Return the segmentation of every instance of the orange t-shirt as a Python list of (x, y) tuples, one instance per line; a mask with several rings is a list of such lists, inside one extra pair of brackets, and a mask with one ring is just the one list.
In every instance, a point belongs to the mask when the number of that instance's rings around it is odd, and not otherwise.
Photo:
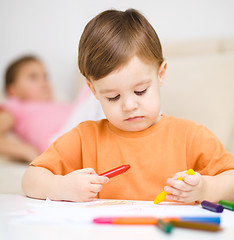
[(104, 185), (99, 194), (99, 198), (111, 199), (153, 200), (163, 189), (166, 184), (166, 179), (173, 176), (177, 172), (186, 170), (191, 168), (203, 175), (215, 175), (227, 170), (234, 169), (234, 158), (230, 153), (226, 152), (216, 136), (206, 128), (191, 121), (163, 115), (161, 119), (155, 124), (149, 128), (138, 132), (126, 132), (118, 129), (112, 125), (108, 120), (104, 119), (100, 121), (88, 121), (81, 123), (70, 131), (59, 138), (42, 154), (31, 163), (31, 165), (46, 168), (56, 175), (64, 175), (81, 168), (92, 168), (99, 174), (125, 164), (130, 164), (131, 168), (125, 173), (110, 179), (108, 183)]

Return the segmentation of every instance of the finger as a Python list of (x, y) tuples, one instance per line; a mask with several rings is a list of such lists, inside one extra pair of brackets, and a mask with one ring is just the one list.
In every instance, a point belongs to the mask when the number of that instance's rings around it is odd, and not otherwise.
[(91, 184), (90, 189), (91, 192), (96, 193), (97, 193), (101, 191), (103, 186), (101, 185), (103, 184)]
[(108, 182), (109, 180), (109, 178), (108, 177), (96, 175), (97, 176), (92, 175), (94, 176), (91, 176), (90, 181), (90, 183), (95, 184), (104, 184)]
[(177, 196), (169, 194), (167, 196), (166, 194), (166, 199), (169, 200), (173, 200), (186, 203), (191, 203), (195, 201), (197, 199), (195, 199), (191, 196), (187, 196), (185, 197), (181, 196)]
[(165, 186), (164, 189), (165, 191), (173, 195), (177, 196), (186, 197), (190, 191), (185, 191), (174, 188), (170, 186)]
[(169, 194), (167, 195), (166, 196), (167, 201), (168, 200), (172, 200), (182, 202), (186, 202), (186, 198), (185, 198), (181, 196), (178, 196)]
[(91, 192), (90, 191), (89, 198), (88, 196), (89, 201), (93, 201), (94, 199), (97, 195), (97, 193)]
[(89, 174), (97, 175), (97, 174), (94, 170), (93, 168), (86, 168), (78, 170), (82, 173)]
[(85, 194), (85, 195), (81, 197), (78, 201), (86, 202), (91, 201), (97, 196), (97, 193), (96, 193), (89, 191)]
[[(171, 181), (174, 180), (180, 180), (184, 181), (184, 179), (189, 179), (188, 176), (193, 176), (195, 175), (190, 175), (186, 174), (186, 171), (182, 172), (180, 172), (175, 174), (172, 178), (167, 179), (167, 184), (171, 185)], [(199, 172), (198, 174), (200, 175)], [(191, 185), (193, 185), (192, 183)]]
[(167, 182), (170, 182), (168, 183), (170, 186), (179, 190), (186, 191), (190, 191), (192, 190), (191, 185), (188, 184), (183, 181), (178, 180), (170, 179), (171, 180)]
[(174, 175), (172, 178), (174, 179), (178, 179), (179, 178), (183, 175), (184, 175), (186, 171), (181, 171), (183, 172), (178, 172), (175, 174)]
[(184, 175), (184, 182), (192, 186), (195, 186), (199, 183), (200, 179), (200, 175), (201, 174), (197, 173), (194, 175), (187, 175), (187, 173), (185, 177)]

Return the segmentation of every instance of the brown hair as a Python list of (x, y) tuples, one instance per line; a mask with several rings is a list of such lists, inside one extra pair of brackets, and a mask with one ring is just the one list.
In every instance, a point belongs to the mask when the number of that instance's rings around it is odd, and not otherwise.
[(32, 61), (41, 61), (38, 58), (32, 55), (28, 55), (17, 59), (10, 64), (7, 68), (5, 74), (5, 84), (4, 89), (5, 87), (5, 91), (7, 94), (7, 91), (10, 85), (11, 85), (16, 81), (17, 75), (21, 67), (26, 64)]
[(79, 44), (78, 63), (81, 73), (89, 80), (97, 80), (104, 77), (113, 71), (119, 68), (125, 64), (135, 55), (148, 62), (154, 62), (160, 66), (164, 59), (163, 58), (161, 43), (154, 29), (144, 16), (135, 9), (129, 9), (124, 12), (116, 10), (108, 10), (101, 13), (92, 19), (86, 26), (80, 40)]

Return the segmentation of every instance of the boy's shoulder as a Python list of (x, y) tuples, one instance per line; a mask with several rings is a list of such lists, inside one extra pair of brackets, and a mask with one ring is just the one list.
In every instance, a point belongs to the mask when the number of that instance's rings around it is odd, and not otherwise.
[(179, 125), (193, 125), (200, 126), (200, 125), (193, 121), (189, 119), (181, 118), (173, 116), (169, 116), (164, 114), (162, 114), (163, 117), (167, 119), (168, 123), (170, 123), (171, 125), (171, 123)]
[(106, 119), (102, 119), (97, 121), (91, 120), (87, 120), (78, 124), (75, 128), (79, 131), (86, 131), (90, 130), (92, 131), (96, 129), (97, 131), (97, 129), (101, 129), (105, 128), (108, 124), (108, 120)]
[(169, 116), (163, 115), (163, 117), (167, 119), (166, 124), (168, 128), (173, 128), (179, 131), (187, 131), (192, 130), (196, 130), (205, 127), (191, 120), (182, 118), (175, 117), (173, 116)]

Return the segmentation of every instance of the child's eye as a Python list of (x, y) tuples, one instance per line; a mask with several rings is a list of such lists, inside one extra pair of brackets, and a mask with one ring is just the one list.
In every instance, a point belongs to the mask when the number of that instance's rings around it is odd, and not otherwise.
[(112, 98), (106, 98), (110, 101), (117, 101), (120, 97), (120, 95), (118, 95)]
[(142, 94), (146, 93), (147, 89), (147, 87), (145, 90), (141, 91), (135, 91), (133, 92), (137, 95), (144, 95)]
[(38, 77), (38, 75), (33, 73), (32, 72), (29, 76), (30, 79), (32, 80), (36, 80)]

